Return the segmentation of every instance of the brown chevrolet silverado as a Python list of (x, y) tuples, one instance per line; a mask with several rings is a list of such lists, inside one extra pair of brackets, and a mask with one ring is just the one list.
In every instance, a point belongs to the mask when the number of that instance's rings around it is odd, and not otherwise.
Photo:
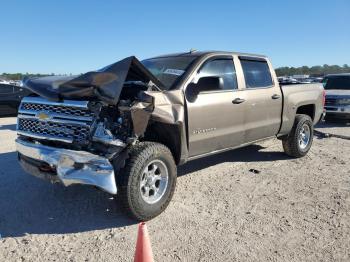
[(177, 178), (176, 167), (190, 160), (245, 146), (267, 138), (276, 137), (281, 140), (286, 154), (293, 157), (303, 157), (311, 148), (313, 137), (313, 126), (322, 118), (325, 94), (321, 84), (292, 85), (280, 87), (269, 59), (265, 56), (230, 52), (191, 52), (154, 57), (141, 62), (134, 57), (129, 57), (101, 69), (77, 76), (33, 78), (25, 80), (25, 86), (37, 95), (24, 98), (20, 104), (17, 127), (18, 137), (16, 141), (19, 160), (25, 171), (39, 177), (62, 183), (66, 186), (73, 184), (86, 184), (95, 186), (111, 194), (116, 194), (129, 214), (139, 220), (148, 220), (160, 214), (167, 207), (174, 193)]

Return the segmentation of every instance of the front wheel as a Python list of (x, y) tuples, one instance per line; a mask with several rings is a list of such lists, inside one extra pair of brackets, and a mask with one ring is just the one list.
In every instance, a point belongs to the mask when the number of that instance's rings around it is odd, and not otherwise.
[(290, 156), (297, 157), (301, 157), (306, 155), (310, 149), (312, 144), (313, 138), (313, 123), (311, 118), (307, 115), (297, 115), (292, 129), (288, 136), (282, 139), (283, 148), (285, 153)]
[(128, 213), (130, 215), (138, 220), (146, 221), (155, 217), (165, 210), (172, 198), (175, 189), (177, 176), (175, 163), (172, 155), (169, 149), (165, 146), (161, 144), (152, 142), (141, 142), (131, 148), (125, 167), (121, 169), (117, 177), (117, 182), (119, 191), (118, 194), (120, 200)]

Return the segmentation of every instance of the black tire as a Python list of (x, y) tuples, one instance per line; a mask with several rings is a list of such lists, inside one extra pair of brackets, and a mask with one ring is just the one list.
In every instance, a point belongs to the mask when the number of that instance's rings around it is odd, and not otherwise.
[[(291, 131), (286, 137), (282, 139), (282, 143), (284, 151), (287, 155), (294, 157), (302, 157), (306, 155), (310, 149), (312, 144), (314, 132), (313, 131), (313, 120), (309, 117), (311, 116), (299, 114), (301, 115), (296, 115), (295, 121)], [(303, 148), (299, 143), (299, 136), (300, 132), (304, 125), (308, 126), (310, 131), (310, 135), (309, 140), (306, 147)]]
[[(177, 175), (176, 167), (173, 156), (168, 148), (161, 144), (153, 142), (141, 142), (130, 148), (129, 157), (126, 161), (125, 167), (118, 172), (116, 179), (118, 187), (118, 196), (117, 198), (121, 203), (128, 215), (140, 221), (147, 221), (157, 216), (165, 210), (171, 200), (175, 190)], [(147, 203), (143, 198), (141, 193), (140, 184), (146, 167), (153, 161), (157, 161), (159, 160), (166, 165), (168, 176), (167, 185), (163, 195), (161, 197), (156, 203)]]

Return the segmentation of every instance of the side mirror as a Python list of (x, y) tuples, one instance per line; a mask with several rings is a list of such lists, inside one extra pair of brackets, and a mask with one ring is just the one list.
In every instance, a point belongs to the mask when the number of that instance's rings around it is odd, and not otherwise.
[(220, 77), (212, 76), (208, 76), (210, 77), (202, 77), (198, 80), (197, 85), (198, 90), (199, 88), (199, 92), (209, 91), (213, 91), (222, 89), (223, 83), (223, 79)]
[(189, 101), (194, 102), (200, 92), (211, 91), (219, 90), (222, 89), (223, 83), (223, 78), (214, 76), (209, 76), (211, 77), (203, 77), (199, 78), (197, 83), (191, 83), (187, 86), (186, 91), (186, 95)]

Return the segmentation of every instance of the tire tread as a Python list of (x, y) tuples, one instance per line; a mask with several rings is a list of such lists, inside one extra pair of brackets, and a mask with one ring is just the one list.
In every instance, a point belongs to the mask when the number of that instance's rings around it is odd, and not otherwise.
[(149, 220), (163, 212), (170, 202), (174, 192), (176, 183), (176, 178), (170, 189), (171, 190), (169, 196), (166, 200), (162, 205), (160, 209), (156, 214), (148, 215), (145, 213), (141, 205), (136, 200), (134, 195), (130, 193), (130, 188), (140, 186), (131, 178), (143, 169), (144, 165), (148, 160), (151, 156), (158, 155), (162, 155), (166, 157), (170, 162), (170, 167), (174, 170), (168, 170), (170, 176), (171, 171), (176, 177), (176, 167), (175, 162), (171, 153), (169, 149), (164, 145), (159, 143), (153, 142), (139, 142), (130, 148), (129, 155), (129, 159), (127, 160), (125, 165), (120, 171), (116, 178), (118, 186), (118, 198), (122, 207), (126, 212), (130, 216), (139, 220), (145, 221)]
[[(287, 155), (298, 158), (306, 155), (310, 148), (312, 143), (313, 135), (313, 128), (312, 119), (307, 115), (301, 114), (297, 114), (291, 131), (286, 138), (282, 139), (282, 143), (284, 151)], [(310, 128), (311, 136), (310, 134), (311, 143), (309, 147), (306, 151), (302, 151), (299, 149), (298, 142), (298, 129), (306, 122), (307, 122), (311, 123)]]

